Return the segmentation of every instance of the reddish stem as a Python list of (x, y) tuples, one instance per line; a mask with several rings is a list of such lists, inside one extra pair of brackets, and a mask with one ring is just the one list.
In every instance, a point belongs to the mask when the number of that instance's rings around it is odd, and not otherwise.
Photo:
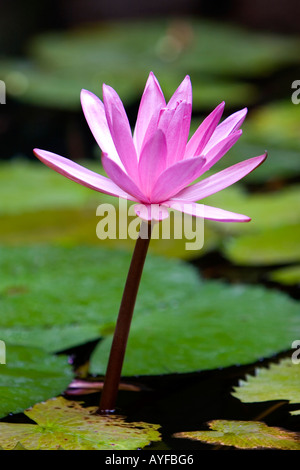
[(136, 243), (127, 277), (115, 330), (105, 377), (98, 413), (103, 414), (114, 413), (115, 407), (120, 380), (130, 327), (139, 286), (147, 253), (151, 236), (151, 223), (142, 222), (139, 236)]

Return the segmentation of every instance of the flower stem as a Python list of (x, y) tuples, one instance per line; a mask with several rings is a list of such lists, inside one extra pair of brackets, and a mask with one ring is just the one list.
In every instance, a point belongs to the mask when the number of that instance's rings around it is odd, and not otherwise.
[(126, 348), (132, 317), (143, 269), (151, 237), (151, 223), (142, 221), (139, 236), (136, 243), (127, 277), (115, 330), (105, 377), (98, 413), (103, 414), (114, 413), (115, 407), (121, 374)]

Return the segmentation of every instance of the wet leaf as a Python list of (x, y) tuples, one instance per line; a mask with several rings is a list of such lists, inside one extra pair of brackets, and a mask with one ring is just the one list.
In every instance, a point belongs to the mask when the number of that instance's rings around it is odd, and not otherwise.
[(71, 368), (67, 363), (67, 358), (62, 356), (52, 356), (40, 349), (28, 346), (18, 346), (6, 343), (6, 354), (7, 360), (5, 365), (0, 365), (1, 369), (0, 380), (0, 392), (1, 396), (0, 407), (0, 418), (10, 413), (17, 413), (39, 401), (45, 400), (61, 393), (65, 390), (71, 381), (73, 376)]
[(214, 420), (209, 423), (210, 431), (203, 431), (185, 432), (174, 434), (175, 437), (195, 440), (212, 444), (219, 444), (227, 446), (233, 446), (242, 449), (249, 449), (266, 448), (286, 450), (300, 450), (300, 435), (277, 427), (270, 427), (261, 422), (245, 421)]
[(134, 423), (127, 423), (124, 417), (115, 415), (111, 416), (102, 416), (95, 414), (98, 408), (84, 408), (77, 402), (69, 401), (61, 397), (37, 404), (33, 408), (26, 410), (25, 414), (37, 424), (30, 424), (0, 423), (0, 445), (6, 450), (12, 450), (18, 442), (28, 450), (131, 450), (146, 446), (152, 441), (160, 441), (160, 435), (158, 431), (159, 425), (140, 422)]
[(298, 364), (293, 364), (291, 357), (274, 364), (270, 364), (269, 368), (257, 368), (255, 371), (255, 375), (247, 375), (245, 380), (239, 381), (239, 386), (234, 388), (232, 395), (242, 401), (247, 403), (268, 401), (277, 400), (287, 400), (291, 404), (300, 404), (300, 368)]

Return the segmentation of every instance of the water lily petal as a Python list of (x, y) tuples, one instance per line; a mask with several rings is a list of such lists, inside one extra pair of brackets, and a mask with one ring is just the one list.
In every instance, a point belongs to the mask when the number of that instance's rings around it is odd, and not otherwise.
[(112, 138), (119, 156), (128, 175), (135, 180), (136, 180), (138, 174), (137, 171), (137, 156), (132, 137), (130, 125), (122, 102), (115, 90), (109, 86), (103, 84), (103, 97), (105, 110), (107, 121)]
[(149, 202), (149, 200), (142, 192), (137, 185), (131, 178), (131, 177), (120, 168), (107, 154), (103, 153), (102, 158), (102, 162), (104, 169), (111, 180), (115, 182), (121, 188), (127, 193), (131, 195), (135, 200), (142, 202)]
[(190, 202), (199, 200), (209, 196), (233, 184), (248, 174), (261, 164), (267, 158), (267, 153), (263, 154), (263, 155), (246, 160), (225, 169), (199, 182), (184, 189), (174, 196), (174, 198)]
[(110, 159), (111, 158), (122, 167), (124, 167), (120, 159), (111, 136), (111, 134), (107, 122), (104, 105), (98, 97), (92, 93), (86, 90), (81, 90), (81, 95), (80, 95), (82, 107), (84, 114), (90, 129), (95, 139), (102, 151), (110, 155)]
[(206, 161), (203, 169), (203, 173), (207, 171), (219, 160), (224, 156), (231, 147), (235, 144), (242, 134), (242, 130), (241, 129), (226, 137), (215, 145), (205, 156)]
[(71, 180), (97, 191), (107, 194), (135, 201), (137, 199), (128, 193), (123, 191), (122, 189), (111, 180), (105, 177), (83, 167), (66, 158), (45, 150), (38, 149), (34, 149), (34, 154), (46, 165)]
[(245, 108), (232, 114), (218, 125), (211, 137), (204, 150), (203, 155), (206, 155), (211, 149), (214, 146), (221, 140), (228, 136), (230, 134), (239, 129), (245, 118), (248, 110)]
[(200, 155), (215, 130), (222, 115), (225, 105), (224, 101), (218, 105), (204, 120), (190, 139), (186, 147), (185, 158), (190, 158), (196, 155)]
[(167, 161), (167, 166), (170, 166), (183, 159), (189, 133), (191, 118), (191, 114), (192, 108), (191, 104), (185, 101), (181, 101), (176, 108), (170, 120), (168, 127), (165, 132), (167, 143), (168, 152)]
[(182, 101), (184, 101), (190, 104), (192, 104), (192, 88), (191, 81), (189, 76), (186, 76), (172, 96), (167, 104), (167, 108), (172, 109), (172, 108), (176, 108), (178, 104)]
[(170, 198), (198, 177), (205, 162), (204, 157), (193, 157), (193, 158), (180, 161), (168, 168), (160, 175), (155, 183), (154, 183), (151, 195), (151, 202), (156, 203), (162, 202)]
[(143, 147), (139, 162), (139, 167), (140, 185), (145, 195), (150, 196), (153, 184), (153, 182), (157, 180), (158, 176), (164, 171), (166, 167), (167, 151), (167, 145), (165, 136), (161, 130), (157, 130), (153, 137), (149, 139)]
[(226, 222), (248, 222), (252, 219), (247, 216), (218, 208), (192, 202), (188, 202), (180, 200), (173, 200), (163, 203), (167, 206), (175, 210), (194, 216), (217, 221)]
[(165, 98), (160, 87), (159, 83), (153, 73), (151, 72), (148, 78), (141, 100), (139, 108), (138, 113), (135, 129), (134, 130), (133, 138), (136, 148), (138, 156), (141, 151), (146, 133), (146, 132), (151, 122), (157, 124), (158, 116), (161, 109), (166, 106)]
[(134, 208), (136, 215), (140, 217), (142, 219), (148, 221), (153, 220), (160, 221), (165, 219), (169, 217), (169, 212), (167, 208), (161, 205), (157, 204), (139, 204), (134, 206)]

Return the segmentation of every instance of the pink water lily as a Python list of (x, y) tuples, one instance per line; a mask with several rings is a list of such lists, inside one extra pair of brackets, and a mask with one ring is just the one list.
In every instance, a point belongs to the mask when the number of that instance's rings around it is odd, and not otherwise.
[(195, 203), (229, 186), (241, 179), (262, 163), (267, 158), (265, 154), (243, 161), (213, 175), (191, 184), (213, 166), (236, 142), (242, 134), (240, 127), (244, 120), (247, 112), (246, 108), (233, 114), (219, 124), (225, 106), (224, 102), (217, 106), (202, 123), (188, 141), (192, 109), (192, 86), (187, 75), (167, 104), (157, 79), (151, 71), (143, 93), (133, 134), (122, 102), (116, 91), (107, 85), (103, 85), (103, 102), (89, 91), (81, 90), (81, 102), (86, 119), (95, 139), (102, 150), (102, 163), (108, 178), (87, 169), (63, 157), (45, 150), (35, 149), (34, 154), (48, 166), (70, 179), (97, 191), (136, 202), (135, 211), (137, 215), (146, 220), (161, 220), (167, 217), (169, 208), (185, 212), (191, 215), (226, 222), (246, 222), (251, 219), (244, 215), (205, 205)]

